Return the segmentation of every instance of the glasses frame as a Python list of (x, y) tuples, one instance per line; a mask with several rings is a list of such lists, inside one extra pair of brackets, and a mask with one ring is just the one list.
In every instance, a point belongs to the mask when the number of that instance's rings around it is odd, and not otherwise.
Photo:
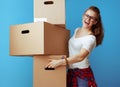
[(84, 18), (89, 19), (91, 20), (89, 21), (96, 22), (97, 20), (97, 18), (89, 15), (90, 14), (84, 14)]

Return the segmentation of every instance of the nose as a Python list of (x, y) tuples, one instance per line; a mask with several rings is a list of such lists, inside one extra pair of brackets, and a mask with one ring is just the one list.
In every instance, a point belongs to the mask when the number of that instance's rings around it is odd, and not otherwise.
[(90, 22), (90, 20), (92, 19), (88, 18), (87, 17), (86, 22)]

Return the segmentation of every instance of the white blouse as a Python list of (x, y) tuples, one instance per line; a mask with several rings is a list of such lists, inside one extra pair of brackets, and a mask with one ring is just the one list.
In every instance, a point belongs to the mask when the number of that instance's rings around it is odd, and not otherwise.
[[(90, 54), (93, 48), (96, 47), (96, 37), (93, 35), (88, 35), (77, 38), (75, 38), (76, 33), (79, 28), (77, 28), (74, 33), (74, 34), (69, 41), (69, 56), (73, 56), (80, 53), (80, 50), (83, 48), (89, 51), (89, 54)], [(85, 58), (85, 59), (80, 62), (75, 63), (71, 64), (70, 63), (70, 68), (80, 68), (80, 69), (84, 68), (88, 68), (90, 64), (89, 63), (88, 57), (89, 55)]]

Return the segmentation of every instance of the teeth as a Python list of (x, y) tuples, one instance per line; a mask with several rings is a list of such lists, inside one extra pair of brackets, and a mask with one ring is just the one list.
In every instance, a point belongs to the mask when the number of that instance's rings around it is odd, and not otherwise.
[(86, 22), (85, 22), (88, 26), (90, 24)]

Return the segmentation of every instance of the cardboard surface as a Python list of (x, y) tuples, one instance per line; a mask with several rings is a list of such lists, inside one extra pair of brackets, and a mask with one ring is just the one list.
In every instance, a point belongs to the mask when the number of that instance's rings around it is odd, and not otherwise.
[(66, 87), (66, 68), (65, 66), (57, 67), (56, 69), (52, 70), (45, 70), (45, 67), (48, 63), (50, 58), (51, 59), (61, 59), (63, 55), (47, 55), (43, 56), (34, 56), (34, 87)]
[(37, 21), (44, 21), (54, 24), (65, 24), (65, 0), (34, 0), (34, 22)]
[(69, 30), (65, 29), (61, 28), (63, 27), (56, 26), (52, 24), (45, 22), (34, 22), (36, 23), (31, 23), (15, 25), (10, 27), (10, 55), (35, 55), (52, 54), (64, 54), (68, 53), (68, 42), (70, 34)]

